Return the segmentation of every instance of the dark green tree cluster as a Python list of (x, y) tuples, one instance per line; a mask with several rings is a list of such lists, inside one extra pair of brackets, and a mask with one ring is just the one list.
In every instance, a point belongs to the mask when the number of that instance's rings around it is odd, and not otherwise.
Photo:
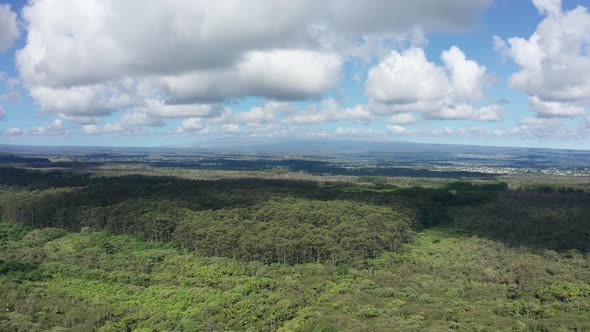
[(561, 251), (576, 250), (584, 252), (590, 251), (590, 193), (579, 191), (554, 191), (519, 190), (515, 191), (505, 191), (499, 194), (497, 198), (484, 204), (472, 205), (467, 205), (457, 209), (454, 213), (454, 225), (458, 226), (465, 232), (502, 241), (513, 246), (528, 246), (543, 249), (551, 249)]
[[(44, 173), (10, 169), (0, 171), (0, 217), (6, 221), (34, 227), (56, 227), (76, 231), (86, 226), (97, 231), (106, 230), (114, 234), (124, 234), (138, 236), (146, 240), (167, 241), (173, 239), (177, 225), (189, 211), (202, 211), (228, 209), (243, 209), (264, 204), (272, 199), (287, 199), (294, 198), (306, 200), (356, 202), (360, 204), (379, 205), (406, 215), (404, 222), (414, 229), (435, 224), (448, 219), (446, 211), (456, 198), (448, 190), (436, 189), (399, 189), (383, 192), (373, 191), (369, 192), (351, 191), (341, 185), (326, 186), (313, 182), (249, 179), (210, 181), (194, 181), (160, 177), (127, 176), (118, 178), (89, 176), (55, 172)], [(315, 252), (316, 258), (325, 259), (326, 255)], [(333, 257), (342, 255), (334, 253)]]
[(259, 260), (266, 263), (275, 262), (294, 264), (312, 262), (336, 264), (343, 262), (362, 261), (367, 258), (375, 258), (385, 251), (398, 251), (402, 244), (410, 240), (411, 233), (410, 226), (412, 217), (389, 208), (348, 201), (315, 201), (296, 199), (270, 200), (263, 204), (243, 209), (226, 209), (215, 211), (210, 210), (197, 212), (187, 211), (185, 216), (176, 229), (175, 238), (182, 247), (199, 253), (206, 256), (224, 256), (248, 261)]

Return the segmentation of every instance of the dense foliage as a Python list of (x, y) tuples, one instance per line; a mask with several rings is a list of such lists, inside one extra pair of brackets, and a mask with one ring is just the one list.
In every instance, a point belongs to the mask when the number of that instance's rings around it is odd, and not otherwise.
[(385, 250), (393, 252), (398, 251), (403, 243), (409, 240), (411, 232), (409, 228), (411, 221), (410, 217), (389, 208), (346, 201), (314, 201), (290, 199), (272, 200), (260, 205), (248, 208), (211, 211), (187, 212), (186, 216), (177, 227), (174, 237), (183, 248), (195, 251), (205, 256), (225, 256), (247, 261), (258, 260), (265, 262), (296, 263), (313, 262), (333, 264), (356, 261), (360, 263), (366, 258), (376, 258)]
[(547, 248), (561, 251), (576, 250), (584, 252), (590, 251), (590, 194), (578, 191), (556, 191), (545, 189), (541, 191), (532, 190), (522, 191), (504, 191), (494, 200), (483, 205), (469, 206), (462, 206), (455, 214), (455, 222), (461, 225), (465, 232), (500, 240), (514, 246), (521, 245), (543, 249)]
[(12, 169), (0, 169), (0, 259), (0, 331), (208, 331), (219, 330), (282, 331), (496, 331), (579, 331), (590, 330), (590, 265), (588, 225), (590, 213), (590, 196), (586, 192), (550, 189), (508, 190), (504, 183), (450, 183), (438, 189), (394, 187), (377, 178), (368, 178), (366, 186), (327, 183), (251, 179), (210, 181), (193, 181), (164, 177), (133, 176), (114, 178), (56, 172), (43, 173)]
[(128, 236), (113, 236), (103, 232), (67, 233), (54, 227), (39, 230), (0, 223), (0, 304), (0, 331), (92, 331), (205, 331), (210, 330), (299, 331), (446, 331), (453, 329), (472, 331), (583, 331), (589, 329), (590, 301), (590, 256), (558, 254), (550, 250), (535, 254), (525, 249), (508, 249), (501, 243), (474, 237), (466, 237), (438, 229), (425, 230), (402, 254), (385, 253), (376, 259), (367, 259), (362, 267), (311, 263), (295, 265), (275, 264), (267, 265), (258, 261), (242, 262), (228, 258), (205, 257), (185, 252), (169, 244), (139, 241)]
[(313, 182), (283, 181), (250, 179), (214, 181), (191, 181), (174, 179), (133, 176), (118, 178), (80, 176), (55, 172), (45, 174), (14, 170), (0, 177), (0, 184), (6, 184), (5, 190), (0, 190), (0, 217), (6, 221), (34, 227), (54, 227), (77, 231), (85, 227), (98, 231), (104, 230), (117, 235), (132, 235), (147, 240), (167, 242), (175, 239), (182, 247), (202, 254), (268, 262), (299, 263), (315, 261), (332, 263), (357, 261), (377, 257), (383, 250), (396, 251), (409, 240), (413, 229), (447, 220), (447, 206), (463, 200), (446, 190), (413, 188), (409, 189), (383, 188), (371, 191), (362, 191), (342, 185), (324, 185)]

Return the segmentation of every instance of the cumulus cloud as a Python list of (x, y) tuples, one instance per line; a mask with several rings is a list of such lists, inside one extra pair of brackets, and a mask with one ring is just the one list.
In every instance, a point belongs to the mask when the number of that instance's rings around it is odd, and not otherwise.
[(95, 123), (99, 121), (92, 121), (94, 118), (66, 118), (71, 121), (81, 123), (80, 132), (84, 134), (94, 135), (103, 134), (109, 134), (121, 136), (125, 136), (141, 134), (143, 127), (162, 127), (167, 123), (163, 118), (151, 115), (147, 113), (135, 111), (126, 111), (119, 119), (108, 123), (102, 127), (98, 127)]
[(533, 95), (528, 97), (529, 104), (533, 110), (541, 116), (548, 117), (572, 117), (581, 115), (585, 113), (585, 109), (582, 105), (582, 103), (576, 101), (570, 102), (555, 101), (543, 100), (537, 95)]
[(366, 128), (349, 128), (339, 127), (334, 130), (334, 135), (341, 136), (351, 137), (352, 136), (361, 136), (365, 137), (370, 136), (377, 136), (377, 135), (381, 136), (381, 133), (372, 129)]
[(402, 125), (413, 124), (417, 122), (417, 119), (414, 114), (410, 113), (401, 113), (399, 114), (394, 115), (389, 119), (389, 123), (393, 124)]
[(340, 77), (341, 58), (336, 54), (305, 50), (272, 50), (270, 51), (256, 51), (245, 54), (243, 59), (233, 67), (215, 70), (204, 70), (178, 75), (162, 77), (159, 84), (170, 96), (170, 103), (205, 102), (219, 102), (229, 98), (234, 98), (254, 96), (276, 99), (295, 100), (318, 97), (324, 92), (333, 88), (338, 84)]
[(475, 108), (468, 104), (460, 104), (456, 105), (446, 105), (438, 112), (427, 114), (427, 118), (431, 119), (448, 120), (457, 119), (477, 121), (485, 121), (494, 122), (503, 120), (503, 108), (497, 105), (486, 106), (478, 108)]
[(255, 106), (246, 111), (235, 112), (230, 109), (226, 109), (216, 118), (212, 120), (221, 123), (246, 124), (252, 125), (253, 124), (258, 124), (272, 122), (279, 113), (290, 113), (296, 110), (296, 105), (289, 103), (272, 101), (268, 101), (260, 105)]
[(286, 115), (283, 119), (283, 124), (294, 124), (298, 125), (311, 124), (316, 124), (329, 122), (342, 121), (364, 124), (370, 123), (373, 119), (373, 116), (366, 105), (358, 105), (348, 108), (341, 108), (334, 99), (329, 98), (321, 102), (319, 105), (313, 104), (304, 109), (298, 110)]
[(485, 128), (477, 127), (449, 127), (447, 126), (428, 130), (426, 129), (409, 129), (405, 127), (397, 125), (388, 125), (388, 133), (393, 136), (411, 136), (434, 137), (487, 137), (498, 136), (498, 134)]
[[(354, 55), (360, 41), (406, 38), (435, 30), (461, 30), (472, 25), (480, 11), (490, 4), (491, 0), (417, 0), (413, 1), (385, 0), (322, 2), (309, 0), (293, 1), (260, 0), (255, 5), (245, 0), (207, 1), (105, 0), (39, 0), (30, 2), (23, 9), (22, 19), (27, 32), (27, 44), (16, 55), (17, 66), (23, 83), (43, 111), (64, 114), (63, 118), (101, 117), (122, 110), (154, 107), (149, 101), (160, 101), (157, 118), (200, 117), (194, 109), (233, 98), (256, 96), (272, 99), (295, 100), (317, 98), (338, 85), (343, 61)], [(194, 110), (178, 109), (173, 105), (190, 105)]]
[(91, 135), (96, 135), (102, 133), (101, 129), (96, 125), (94, 124), (87, 124), (81, 126), (80, 131), (81, 133)]
[(32, 128), (26, 130), (26, 134), (37, 136), (61, 136), (66, 135), (66, 130), (61, 119), (56, 119), (49, 124), (36, 126)]
[(569, 11), (563, 11), (561, 0), (534, 0), (533, 2), (541, 14), (546, 16), (533, 33), (528, 39), (517, 37), (509, 38), (506, 42), (498, 36), (494, 37), (495, 46), (504, 56), (513, 60), (521, 69), (510, 77), (511, 86), (525, 91), (529, 97), (530, 108), (540, 116), (549, 117), (570, 117), (582, 115), (590, 103), (590, 33), (590, 14), (586, 7), (579, 6)]
[(367, 137), (380, 138), (385, 134), (384, 132), (365, 127), (360, 128), (354, 127), (339, 127), (333, 130), (324, 128), (310, 127), (291, 127), (282, 125), (270, 124), (261, 125), (248, 126), (249, 131), (243, 134), (253, 137), (268, 138), (268, 137), (277, 138), (279, 137), (288, 138), (296, 137), (301, 138), (332, 138), (336, 136), (340, 136), (351, 137), (351, 136), (367, 138)]
[(533, 3), (540, 13), (550, 15), (556, 15), (560, 14), (561, 10), (562, 0), (533, 0)]
[(97, 125), (93, 124), (88, 124), (80, 126), (80, 133), (88, 135), (95, 135), (108, 134), (116, 136), (126, 136), (137, 135), (141, 133), (141, 129), (137, 127), (133, 126), (128, 126), (122, 122), (110, 122), (102, 127), (98, 127)]
[(13, 136), (11, 137), (20, 136), (24, 134), (24, 133), (23, 129), (15, 127), (11, 127), (13, 128), (8, 128), (4, 130), (4, 134), (8, 136)]
[(388, 132), (392, 135), (408, 135), (412, 134), (412, 131), (405, 127), (398, 125), (389, 125), (387, 126)]
[(431, 131), (430, 131), (429, 135), (434, 137), (441, 136), (453, 136), (457, 137), (476, 136), (489, 136), (493, 134), (490, 131), (484, 128), (476, 127), (465, 127), (457, 128), (443, 127), (441, 128), (437, 128)]
[(59, 113), (58, 115), (60, 119), (81, 124), (95, 124), (99, 122), (100, 122), (101, 118), (98, 116), (73, 115), (72, 115), (65, 113)]
[(163, 99), (151, 99), (153, 100), (148, 100), (141, 106), (134, 107), (131, 109), (137, 113), (141, 113), (156, 118), (165, 118), (169, 119), (174, 118), (201, 117), (212, 117), (216, 115), (221, 111), (217, 105), (213, 104), (167, 104)]
[(451, 92), (455, 100), (462, 101), (478, 100), (483, 98), (483, 86), (485, 82), (486, 67), (480, 65), (476, 62), (472, 60), (468, 60), (463, 52), (458, 47), (454, 46), (443, 52), (441, 56), (448, 73), (449, 80), (452, 84)]
[(235, 135), (239, 134), (241, 130), (240, 129), (239, 125), (235, 124), (226, 124), (222, 126), (223, 131), (227, 134)]
[(421, 101), (434, 101), (439, 100), (445, 97), (448, 91), (449, 83), (445, 70), (428, 61), (423, 49), (419, 48), (411, 48), (401, 53), (394, 51), (386, 58), (369, 71), (367, 80), (365, 85), (368, 96), (375, 102), (385, 104), (400, 105), (414, 103)]
[(493, 105), (475, 108), (469, 103), (484, 99), (483, 89), (486, 83), (486, 68), (474, 61), (468, 60), (463, 52), (457, 47), (453, 46), (448, 50), (444, 51), (441, 56), (444, 66), (438, 66), (427, 59), (423, 49), (414, 47), (401, 52), (393, 51), (379, 63), (369, 70), (365, 88), (372, 109), (376, 112), (382, 114), (405, 112), (423, 112), (427, 118), (436, 119), (465, 119), (477, 121), (498, 121), (502, 119), (503, 108), (498, 105)]
[(74, 116), (103, 116), (108, 115), (114, 111), (135, 106), (139, 103), (143, 104), (149, 95), (142, 94), (136, 90), (140, 87), (134, 85), (125, 87), (125, 82), (99, 84), (64, 87), (51, 87), (40, 85), (30, 85), (25, 81), (29, 89), (30, 94), (38, 103), (41, 111), (55, 113), (62, 113)]
[(5, 51), (12, 46), (14, 42), (19, 36), (19, 31), (17, 21), (17, 16), (11, 9), (10, 5), (6, 4), (0, 4), (0, 53)]
[(180, 124), (175, 131), (178, 133), (195, 133), (205, 135), (209, 133), (209, 129), (202, 119), (198, 118), (188, 118), (183, 120), (182, 120)]
[(527, 125), (538, 126), (553, 126), (560, 125), (561, 122), (560, 122), (558, 118), (543, 118), (531, 117), (527, 117), (519, 120), (518, 124), (529, 126)]
[(547, 139), (570, 140), (582, 139), (588, 135), (581, 132), (581, 127), (573, 127), (565, 125), (557, 118), (550, 119), (544, 118), (524, 118), (519, 121), (519, 124), (508, 131), (504, 132), (504, 135), (516, 136), (525, 139)]

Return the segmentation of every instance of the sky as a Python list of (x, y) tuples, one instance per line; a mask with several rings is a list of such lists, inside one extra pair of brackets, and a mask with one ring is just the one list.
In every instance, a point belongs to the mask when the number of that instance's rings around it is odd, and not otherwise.
[(0, 1), (0, 144), (123, 146), (183, 146), (211, 140), (272, 141), (296, 139), (346, 139), (557, 148), (590, 149), (590, 1), (586, 0), (247, 0), (26, 0)]

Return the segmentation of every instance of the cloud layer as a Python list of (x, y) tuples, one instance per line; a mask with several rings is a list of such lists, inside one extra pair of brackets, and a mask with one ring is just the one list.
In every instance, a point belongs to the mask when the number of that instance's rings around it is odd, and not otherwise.
[(261, 0), (254, 4), (244, 0), (206, 1), (173, 0), (164, 2), (153, 0), (108, 1), (88, 0), (37, 0), (23, 8), (23, 18), (28, 33), (26, 46), (16, 54), (17, 63), (23, 82), (43, 111), (73, 116), (102, 116), (119, 110), (140, 107), (158, 100), (166, 104), (188, 104), (217, 103), (232, 98), (255, 96), (272, 99), (299, 100), (318, 97), (337, 86), (340, 80), (342, 63), (359, 47), (358, 38), (401, 38), (417, 31), (464, 29), (472, 24), (478, 13), (489, 4), (490, 0), (454, 0), (442, 2), (434, 0), (398, 1), (387, 0), (320, 2), (308, 0), (294, 1)]
[(496, 70), (491, 62), (481, 63), (478, 52), (458, 39), (439, 54), (427, 53), (429, 32), (452, 33), (473, 28), (483, 10), (491, 4), (493, 0), (341, 0), (337, 1), (237, 0), (216, 1), (200, 0), (36, 0), (26, 3), (19, 18), (8, 5), (0, 5), (0, 52), (10, 49), (21, 34), (23, 48), (14, 53), (19, 79), (0, 73), (0, 82), (5, 91), (0, 90), (0, 118), (13, 119), (13, 105), (30, 96), (43, 115), (51, 117), (46, 124), (23, 124), (23, 128), (4, 128), (4, 135), (14, 137), (25, 135), (54, 136), (75, 134), (98, 135), (149, 135), (193, 137), (203, 135), (306, 136), (327, 136), (382, 135), (439, 137), (448, 136), (514, 136), (530, 138), (554, 137), (573, 139), (590, 136), (587, 112), (590, 101), (590, 12), (581, 6), (565, 11), (560, 0), (532, 0), (542, 20), (530, 37), (494, 38), (494, 45), (503, 58), (515, 62), (518, 70), (510, 76), (508, 84), (512, 89), (524, 92), (534, 116), (520, 119), (505, 111), (506, 104), (493, 85)]

